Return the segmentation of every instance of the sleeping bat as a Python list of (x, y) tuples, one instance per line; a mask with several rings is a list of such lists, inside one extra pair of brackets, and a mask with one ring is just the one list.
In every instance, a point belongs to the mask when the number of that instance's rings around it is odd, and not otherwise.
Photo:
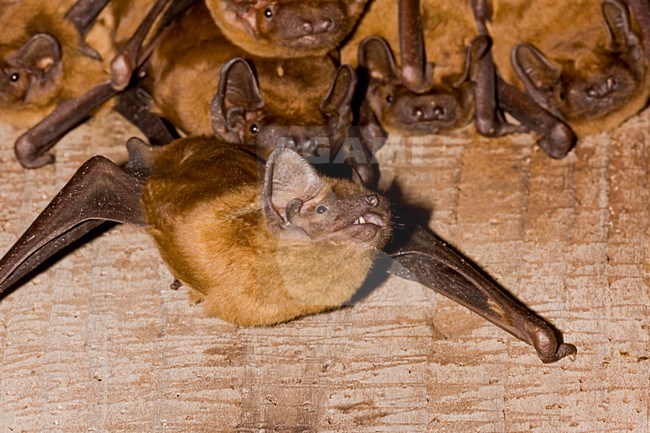
[[(23, 60), (13, 62), (18, 64), (23, 70), (6, 69), (10, 100), (21, 105), (20, 109), (29, 110), (36, 107), (41, 115), (46, 111), (29, 95), (34, 94), (46, 101), (47, 110), (54, 108), (52, 112), (18, 138), (15, 144), (16, 157), (25, 168), (36, 168), (53, 162), (53, 156), (46, 153), (63, 135), (101, 107), (104, 103), (123, 90), (131, 83), (135, 75), (140, 74), (143, 66), (151, 53), (158, 35), (189, 7), (194, 0), (156, 0), (140, 24), (111, 60), (110, 74), (104, 73), (101, 58), (94, 59), (101, 74), (93, 75), (92, 70), (80, 68), (79, 63), (74, 61), (80, 57), (74, 49), (64, 59), (57, 40), (47, 34), (38, 33), (10, 59), (17, 56)], [(79, 0), (65, 16), (80, 29), (76, 35), (81, 44), (85, 44), (81, 38), (107, 1)], [(79, 94), (70, 94), (63, 92), (72, 78), (83, 85)], [(151, 43), (144, 45), (145, 40), (150, 33)], [(47, 68), (40, 70), (28, 62)], [(63, 69), (63, 65), (68, 65), (68, 69)], [(37, 14), (40, 20), (44, 18)], [(16, 9), (23, 12), (22, 8)]]
[[(342, 49), (343, 61), (354, 61), (355, 54), (366, 81), (365, 97), (371, 114), (361, 115), (371, 126), (375, 120), (387, 133), (410, 134), (426, 134), (444, 132), (463, 127), (473, 120), (479, 133), (488, 136), (497, 136), (531, 129), (541, 135), (539, 145), (551, 156), (557, 158), (565, 156), (573, 144), (574, 136), (569, 127), (537, 105), (524, 94), (501, 80), (496, 74), (490, 51), (490, 41), (484, 23), (482, 1), (465, 1), (452, 4), (439, 0), (425, 0), (420, 7), (419, 0), (378, 0), (372, 3), (349, 42)], [(522, 125), (512, 125), (505, 121), (502, 111), (507, 111), (520, 121)], [(397, 65), (391, 47), (399, 50), (401, 68)], [(435, 61), (435, 72), (433, 63), (427, 63), (427, 59)]]
[[(648, 71), (648, 53), (650, 25), (647, 2), (630, 0), (631, 11), (623, 0), (584, 0), (564, 2), (560, 5), (546, 1), (529, 2), (512, 0), (492, 0), (492, 18), (486, 22), (494, 39), (493, 54), (498, 68), (505, 80), (522, 88), (540, 105), (569, 124), (580, 137), (612, 129), (645, 107), (650, 93), (650, 75)], [(634, 16), (635, 10), (643, 16)]]
[[(148, 82), (154, 102), (153, 110), (186, 133), (196, 135), (215, 133), (221, 139), (230, 143), (275, 147), (278, 140), (293, 141), (293, 146), (301, 153), (315, 155), (324, 144), (335, 155), (341, 146), (351, 124), (351, 104), (356, 82), (354, 71), (348, 67), (337, 68), (333, 59), (328, 56), (315, 56), (291, 59), (271, 59), (251, 56), (227, 40), (211, 18), (204, 4), (200, 2), (194, 5), (185, 17), (173, 25), (163, 38), (151, 57)], [(254, 68), (230, 60), (244, 56)], [(326, 142), (320, 144), (314, 137)]]
[(337, 47), (351, 31), (364, 11), (367, 0), (206, 0), (206, 4), (210, 11), (214, 20), (229, 40), (249, 53), (261, 57), (285, 58), (323, 55)]

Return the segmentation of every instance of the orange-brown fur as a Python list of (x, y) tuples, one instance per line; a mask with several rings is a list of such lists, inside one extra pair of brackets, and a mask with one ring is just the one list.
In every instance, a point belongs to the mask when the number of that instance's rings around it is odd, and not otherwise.
[[(284, 58), (323, 55), (337, 47), (351, 31), (363, 13), (367, 0), (311, 0), (306, 1), (298, 0), (257, 1), (261, 4), (276, 4), (284, 6), (289, 5), (305, 5), (323, 8), (322, 3), (329, 3), (336, 6), (342, 10), (346, 10), (343, 19), (337, 23), (342, 27), (335, 38), (327, 43), (317, 47), (296, 47), (286, 46), (271, 35), (262, 36), (249, 29), (245, 23), (231, 10), (235, 3), (247, 4), (247, 2), (238, 0), (205, 0), (215, 21), (228, 39), (249, 53), (262, 57), (273, 57)], [(252, 10), (261, 8), (253, 2), (249, 2)]]
[[(402, 84), (401, 77), (397, 77), (397, 88), (390, 85), (394, 80), (377, 75), (375, 81), (382, 84), (372, 86), (367, 90), (375, 97), (367, 97), (373, 111), (386, 132), (404, 135), (437, 133), (456, 129), (465, 126), (472, 120), (474, 113), (473, 94), (471, 84), (465, 80), (467, 65), (467, 47), (478, 34), (469, 1), (455, 2), (447, 2), (443, 0), (421, 0), (420, 7), (424, 42), (427, 61), (434, 63), (433, 82), (433, 90), (428, 95), (436, 94), (435, 100), (416, 101), (413, 93)], [(387, 42), (394, 54), (396, 64), (400, 67), (400, 45), (398, 15), (398, 2), (394, 0), (374, 0), (369, 5), (367, 12), (362, 18), (352, 36), (341, 49), (341, 59), (343, 63), (357, 64), (358, 48), (362, 40), (370, 36), (379, 36)], [(386, 104), (387, 98), (407, 100), (406, 106), (418, 103), (431, 104), (441, 104), (454, 113), (451, 121), (432, 123), (411, 123), (403, 118), (403, 109), (397, 109), (395, 105)]]
[[(490, 34), (494, 40), (492, 51), (499, 72), (505, 80), (523, 88), (512, 65), (510, 57), (513, 46), (521, 42), (528, 42), (534, 45), (550, 60), (556, 65), (562, 67), (563, 73), (574, 74), (571, 70), (586, 74), (602, 71), (604, 59), (603, 55), (608, 39), (605, 21), (601, 13), (601, 0), (579, 0), (559, 3), (547, 0), (526, 1), (522, 0), (492, 0), (493, 17), (489, 25)], [(646, 67), (645, 76), (637, 83), (636, 88), (631, 91), (624, 104), (596, 117), (583, 118), (567, 115), (566, 119), (579, 136), (587, 135), (613, 129), (626, 119), (640, 111), (645, 105), (650, 94), (650, 76)], [(633, 29), (636, 28), (633, 15)]]
[[(437, 85), (448, 84), (461, 78), (465, 71), (466, 50), (473, 38), (477, 36), (477, 31), (471, 8), (468, 0), (464, 0), (451, 2), (443, 0), (420, 0), (420, 8), (427, 60), (435, 64), (434, 80)], [(372, 35), (380, 36), (388, 42), (394, 52), (397, 62), (399, 62), (400, 47), (398, 25), (398, 0), (372, 0), (365, 15), (361, 19), (352, 36), (341, 49), (341, 59), (342, 63), (357, 65), (357, 48), (360, 42), (365, 38)]]
[[(268, 325), (337, 307), (349, 299), (365, 278), (375, 256), (375, 250), (385, 242), (385, 233), (377, 242), (375, 248), (357, 243), (312, 242), (276, 238), (267, 229), (261, 207), (262, 184), (261, 179), (262, 167), (255, 157), (234, 147), (224, 145), (212, 138), (194, 137), (180, 140), (156, 151), (151, 175), (145, 187), (143, 203), (152, 234), (166, 263), (176, 278), (203, 295), (208, 313), (237, 324), (249, 326)], [(335, 193), (346, 195), (368, 193), (363, 188), (349, 181), (326, 180)]]
[(31, 126), (51, 111), (62, 100), (79, 96), (90, 88), (108, 77), (102, 62), (91, 58), (81, 52), (82, 40), (76, 29), (64, 17), (65, 11), (71, 2), (60, 3), (43, 0), (29, 0), (11, 4), (3, 14), (3, 27), (0, 31), (0, 60), (17, 52), (25, 42), (38, 33), (48, 33), (59, 41), (62, 53), (62, 73), (51, 91), (34, 100), (22, 104), (0, 105), (0, 120), (21, 127)]
[[(216, 94), (221, 67), (233, 57), (252, 58), (246, 52), (229, 42), (214, 23), (204, 5), (198, 3), (184, 19), (175, 25), (162, 41), (151, 60), (152, 93), (156, 104), (156, 111), (187, 133), (196, 134), (211, 134), (210, 103)], [(320, 125), (324, 121), (318, 107), (327, 92), (337, 69), (333, 60), (327, 56), (293, 59), (275, 59), (253, 58), (256, 72), (267, 113), (287, 119), (293, 119), (295, 125)]]

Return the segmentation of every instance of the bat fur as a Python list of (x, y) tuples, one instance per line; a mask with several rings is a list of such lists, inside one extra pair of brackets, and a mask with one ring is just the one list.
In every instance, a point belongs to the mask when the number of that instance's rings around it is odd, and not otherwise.
[[(377, 253), (389, 236), (389, 215), (386, 201), (355, 182), (319, 177), (311, 166), (294, 152), (287, 149), (275, 151), (269, 160), (264, 184), (260, 178), (260, 165), (253, 156), (236, 148), (215, 145), (215, 139), (193, 138), (178, 141), (157, 151), (143, 194), (143, 203), (149, 227), (164, 260), (176, 278), (203, 294), (208, 312), (230, 322), (248, 326), (269, 325), (340, 306), (360, 287)], [(367, 223), (353, 224), (363, 215)], [(302, 206), (291, 208), (297, 197)], [(322, 205), (330, 208), (321, 214)], [(264, 202), (273, 209), (265, 209)]]
[(351, 31), (364, 11), (367, 0), (226, 0), (205, 0), (215, 21), (228, 39), (249, 53), (262, 57), (273, 57), (284, 58), (323, 55), (337, 47)]
[[(644, 54), (643, 45), (650, 42), (641, 40), (642, 32), (636, 19), (622, 1), (582, 0), (559, 3), (546, 1), (492, 0), (492, 19), (487, 23), (494, 42), (492, 52), (499, 71), (505, 80), (527, 90), (539, 104), (569, 123), (580, 137), (613, 129), (645, 107), (650, 93), (650, 75), (648, 71), (648, 60)], [(619, 41), (612, 41), (602, 7), (607, 7), (612, 20), (623, 26), (630, 25), (629, 31), (620, 30)], [(525, 87), (521, 80), (528, 75), (531, 83)], [(520, 43), (530, 44), (518, 50), (512, 49)], [(537, 57), (530, 47), (537, 49), (544, 57)], [(513, 62), (521, 65), (519, 73)]]
[(270, 59), (253, 57), (227, 40), (215, 25), (203, 3), (197, 3), (188, 14), (167, 33), (152, 56), (150, 70), (152, 95), (155, 103), (154, 110), (185, 132), (196, 135), (213, 133), (211, 121), (210, 104), (218, 89), (220, 69), (232, 58), (244, 57), (252, 60), (261, 92), (264, 99), (267, 121), (274, 117), (284, 119), (284, 123), (292, 122), (297, 125), (318, 125), (323, 123), (323, 117), (318, 107), (327, 94), (337, 70), (335, 63), (329, 56), (317, 56), (295, 59)]
[(77, 97), (108, 77), (104, 64), (99, 60), (88, 55), (82, 37), (74, 26), (64, 18), (65, 12), (61, 4), (44, 0), (27, 0), (11, 5), (3, 14), (3, 22), (12, 24), (4, 26), (0, 33), (0, 120), (21, 128), (30, 126), (52, 111), (60, 101)]

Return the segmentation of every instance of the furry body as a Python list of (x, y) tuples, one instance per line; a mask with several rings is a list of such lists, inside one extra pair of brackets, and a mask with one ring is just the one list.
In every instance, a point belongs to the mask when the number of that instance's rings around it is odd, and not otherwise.
[[(0, 120), (22, 128), (30, 126), (52, 111), (58, 103), (65, 99), (77, 97), (98, 83), (109, 78), (102, 62), (83, 53), (83, 40), (75, 27), (64, 18), (65, 10), (60, 3), (41, 0), (28, 0), (12, 4), (3, 14), (3, 22), (12, 24), (0, 29), (0, 82)], [(17, 83), (11, 80), (12, 62), (11, 58), (15, 56), (29, 39), (40, 33), (48, 34), (55, 38), (60, 46), (61, 56), (61, 69), (58, 73), (44, 89), (14, 98), (9, 96)], [(27, 78), (23, 72), (21, 79)], [(66, 7), (71, 2), (64, 2)]]
[[(229, 42), (212, 20), (204, 4), (199, 3), (178, 23), (167, 34), (153, 55), (151, 61), (152, 92), (157, 112), (187, 133), (194, 134), (212, 134), (210, 104), (217, 91), (221, 67), (234, 57), (252, 58), (245, 51)], [(318, 56), (296, 59), (268, 59), (253, 57), (256, 74), (264, 100), (267, 121), (273, 121), (273, 117), (292, 120), (294, 125), (318, 125), (323, 123), (323, 118), (318, 108), (326, 94), (336, 73), (336, 67), (332, 59), (327, 56)]]
[[(561, 70), (561, 76), (558, 83), (554, 85), (555, 91), (564, 93), (551, 99), (563, 98), (566, 102), (557, 104), (551, 100), (549, 109), (566, 120), (580, 136), (592, 134), (612, 129), (644, 107), (650, 94), (650, 77), (647, 59), (643, 58), (628, 65), (622, 64), (621, 60), (608, 49), (609, 37), (607, 26), (601, 10), (602, 0), (583, 0), (558, 3), (548, 1), (492, 0), (493, 15), (488, 27), (494, 42), (492, 51), (499, 73), (509, 82), (524, 87), (511, 62), (511, 52), (516, 43), (527, 42), (536, 47), (553, 65)], [(592, 87), (597, 87), (613, 77), (618, 87), (604, 98), (587, 101), (582, 96), (579, 103), (571, 103), (571, 94), (583, 92)], [(639, 35), (637, 22), (632, 15), (632, 31)]]
[[(143, 202), (150, 229), (163, 258), (175, 277), (204, 296), (208, 313), (237, 324), (251, 326), (268, 325), (338, 307), (351, 297), (366, 277), (378, 250), (386, 240), (388, 233), (386, 226), (371, 242), (362, 242), (348, 236), (329, 235), (316, 239), (272, 234), (262, 209), (263, 167), (255, 157), (239, 148), (221, 145), (210, 138), (187, 138), (156, 151), (151, 174), (144, 189)], [(362, 198), (371, 193), (361, 186), (350, 181), (325, 179), (326, 188), (319, 195), (332, 193), (336, 196)], [(314, 206), (306, 200), (302, 212), (312, 211)], [(387, 214), (387, 206), (382, 203), (377, 209)]]

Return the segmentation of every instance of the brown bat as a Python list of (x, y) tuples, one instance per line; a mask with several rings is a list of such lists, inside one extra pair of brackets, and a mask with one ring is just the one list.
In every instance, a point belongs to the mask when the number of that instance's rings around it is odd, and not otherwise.
[(127, 144), (131, 160), (121, 168), (102, 157), (95, 157), (85, 163), (24, 234), (0, 261), (0, 293), (14, 287), (51, 256), (108, 220), (146, 226), (154, 238), (162, 256), (173, 275), (204, 297), (207, 312), (241, 325), (267, 325), (334, 308), (351, 298), (373, 264), (390, 259), (389, 271), (402, 277), (415, 280), (457, 301), (534, 347), (542, 362), (554, 362), (566, 356), (575, 357), (576, 347), (561, 342), (561, 336), (552, 326), (523, 306), (470, 262), (428, 231), (418, 228), (412, 233), (398, 233), (381, 260), (377, 250), (384, 245), (390, 233), (389, 206), (384, 198), (366, 189), (360, 181), (335, 180), (320, 176), (307, 161), (289, 148), (275, 149), (264, 166), (254, 149), (225, 143), (215, 138), (189, 137), (164, 147), (152, 148), (135, 138)]
[[(305, 154), (316, 154), (324, 144), (335, 156), (346, 136), (352, 121), (351, 104), (356, 82), (354, 71), (350, 67), (337, 68), (333, 59), (327, 55), (292, 59), (273, 59), (253, 57), (229, 42), (214, 23), (203, 3), (196, 3), (184, 18), (175, 24), (161, 41), (150, 60), (150, 85), (154, 103), (153, 110), (168, 120), (187, 134), (206, 135), (214, 133), (223, 140), (235, 144), (257, 145), (263, 147), (276, 147), (279, 140), (293, 141), (293, 147)], [(254, 70), (243, 62), (231, 62), (233, 58), (247, 57)], [(313, 137), (320, 137), (323, 143), (317, 142)]]
[(351, 31), (362, 14), (368, 0), (207, 0), (206, 3), (215, 21), (229, 40), (251, 54), (262, 57), (284, 58), (323, 55), (337, 47)]
[[(371, 125), (374, 119), (387, 133), (410, 134), (425, 134), (445, 132), (463, 127), (473, 120), (482, 135), (495, 136), (532, 129), (541, 135), (540, 146), (551, 156), (557, 158), (565, 156), (573, 144), (574, 136), (569, 127), (537, 105), (524, 94), (507, 85), (496, 76), (490, 53), (490, 41), (483, 23), (483, 6), (480, 1), (450, 3), (439, 0), (424, 0), (421, 7), (418, 0), (378, 0), (373, 2), (351, 39), (342, 50), (343, 61), (352, 61), (358, 44), (358, 63), (367, 82), (365, 97), (370, 113), (360, 116)], [(508, 111), (523, 124), (511, 125), (504, 120), (503, 111)], [(401, 67), (397, 65), (391, 47), (400, 49)], [(427, 59), (435, 61), (436, 74), (432, 63), (427, 63)], [(376, 138), (371, 135), (366, 141)]]
[(20, 127), (28, 127), (53, 110), (57, 103), (65, 99), (78, 97), (91, 87), (107, 78), (102, 61), (98, 54), (86, 45), (84, 38), (94, 18), (101, 10), (84, 8), (88, 1), (77, 2), (66, 14), (59, 3), (40, 0), (27, 0), (9, 5), (3, 13), (3, 23), (9, 24), (0, 33), (0, 120)]
[(492, 0), (492, 18), (487, 22), (494, 40), (493, 54), (500, 72), (507, 81), (518, 84), (540, 105), (569, 124), (580, 137), (612, 129), (644, 108), (650, 95), (650, 75), (648, 71), (648, 50), (650, 46), (650, 20), (646, 1), (629, 0), (633, 12), (637, 11), (642, 16), (635, 16), (623, 0), (579, 0), (559, 4), (546, 1)]
[[(8, 81), (17, 81), (7, 88), (15, 94), (15, 87), (22, 92), (12, 97), (14, 103), (23, 104), (21, 108), (28, 110), (39, 105), (29, 99), (30, 92), (40, 91), (39, 95), (48, 101), (47, 109), (56, 108), (46, 117), (18, 138), (15, 144), (16, 157), (25, 168), (36, 168), (52, 162), (55, 158), (46, 152), (67, 132), (97, 110), (107, 101), (127, 87), (135, 75), (142, 72), (142, 68), (155, 45), (156, 37), (151, 35), (152, 42), (143, 46), (155, 23), (159, 23), (153, 34), (160, 34), (179, 16), (189, 7), (194, 0), (156, 0), (141, 23), (112, 59), (110, 75), (102, 71), (104, 77), (94, 76), (73, 61), (79, 55), (73, 51), (65, 63), (61, 61), (52, 63), (51, 57), (42, 57), (51, 52), (47, 48), (58, 46), (56, 40), (46, 34), (39, 33), (32, 38), (39, 44), (26, 43), (27, 49), (19, 50), (23, 72), (10, 70)], [(79, 28), (78, 40), (84, 34), (107, 0), (98, 1), (88, 0), (78, 0), (74, 7), (66, 14), (67, 19)], [(53, 85), (60, 82), (64, 89), (71, 77), (77, 77), (77, 81), (83, 82), (84, 91), (79, 95), (69, 95)], [(54, 75), (50, 79), (48, 74), (28, 64), (27, 60), (36, 61)], [(27, 78), (22, 82), (30, 84), (16, 87), (21, 78)], [(70, 70), (66, 71), (62, 69), (62, 64), (68, 64)], [(59, 51), (54, 50), (58, 55), (57, 59), (63, 59)], [(142, 115), (151, 120), (151, 116)]]

